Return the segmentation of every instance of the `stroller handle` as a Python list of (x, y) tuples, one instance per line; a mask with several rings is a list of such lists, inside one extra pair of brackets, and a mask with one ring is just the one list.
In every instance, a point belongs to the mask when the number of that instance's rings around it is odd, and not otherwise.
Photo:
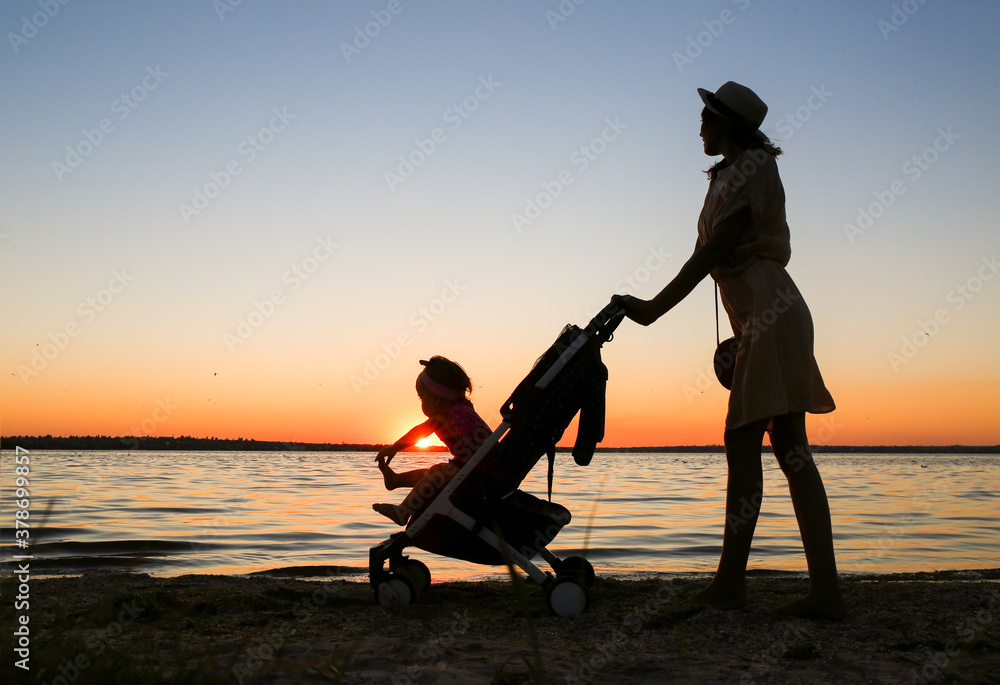
[(608, 341), (625, 316), (625, 310), (617, 303), (613, 301), (601, 310), (591, 321), (586, 328), (587, 333), (598, 337), (602, 344)]

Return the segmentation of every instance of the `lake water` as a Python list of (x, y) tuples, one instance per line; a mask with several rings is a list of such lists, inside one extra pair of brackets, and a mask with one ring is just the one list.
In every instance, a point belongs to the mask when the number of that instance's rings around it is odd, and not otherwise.
[[(72, 574), (95, 568), (131, 568), (162, 577), (190, 573), (244, 573), (291, 567), (336, 567), (346, 577), (367, 577), (368, 549), (399, 528), (370, 509), (373, 502), (400, 502), (406, 490), (385, 491), (371, 454), (326, 452), (258, 453), (216, 452), (91, 452), (32, 451), (30, 455), (30, 549), (14, 547), (14, 453), (4, 451), (0, 471), (0, 517), (4, 565), (9, 567), (12, 554), (31, 553), (33, 574)], [(830, 497), (839, 569), (843, 572), (901, 572), (1000, 567), (1000, 455), (911, 455), (819, 454), (816, 458)], [(714, 572), (722, 540), (726, 469), (723, 455), (598, 453), (589, 467), (577, 467), (567, 453), (557, 456), (553, 500), (566, 506), (575, 516), (549, 547), (558, 555), (584, 554), (600, 573), (622, 576), (650, 572), (677, 574)], [(774, 458), (765, 455), (765, 497), (750, 559), (750, 568), (805, 572), (805, 561), (785, 482)], [(501, 568), (475, 565), (414, 550), (409, 553), (427, 563), (436, 579), (474, 579), (501, 573)], [(443, 455), (403, 453), (392, 464), (399, 469), (439, 462)], [(521, 486), (526, 491), (545, 497), (544, 458)], [(303, 569), (303, 575), (320, 575), (319, 569)]]

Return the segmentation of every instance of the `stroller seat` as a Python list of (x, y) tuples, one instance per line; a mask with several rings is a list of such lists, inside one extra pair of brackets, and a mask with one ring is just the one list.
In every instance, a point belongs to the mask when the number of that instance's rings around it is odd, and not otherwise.
[[(578, 412), (582, 415), (572, 456), (578, 464), (587, 465), (604, 433), (604, 397), (608, 373), (600, 358), (600, 351), (624, 316), (622, 310), (614, 303), (604, 308), (584, 329), (567, 325), (501, 408), (502, 423), (460, 470), (409, 519), (407, 527), (369, 550), (369, 574), (376, 601), (385, 605), (410, 603), (431, 584), (427, 565), (402, 555), (405, 547), (416, 547), (435, 554), (480, 564), (518, 566), (545, 590), (549, 610), (558, 615), (579, 615), (589, 606), (589, 589), (595, 577), (592, 565), (583, 557), (558, 558), (546, 547), (572, 518), (569, 509), (520, 490), (519, 485), (544, 454), (549, 458), (548, 484), (551, 498), (555, 445)], [(540, 555), (557, 574), (541, 571), (531, 560)]]
[[(528, 559), (535, 558), (538, 549), (546, 546), (571, 519), (569, 510), (558, 504), (541, 499), (517, 489), (503, 500), (493, 515), (483, 524), (494, 530), (498, 529), (500, 537)], [(501, 551), (476, 535), (469, 535), (469, 531), (451, 517), (437, 514), (428, 524), (410, 536), (410, 545), (435, 554), (485, 565), (505, 565), (508, 561)]]

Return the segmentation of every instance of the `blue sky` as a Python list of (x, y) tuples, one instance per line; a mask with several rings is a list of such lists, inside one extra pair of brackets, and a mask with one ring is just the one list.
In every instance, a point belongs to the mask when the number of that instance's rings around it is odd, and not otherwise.
[[(998, 251), (996, 180), (1000, 6), (993, 2), (596, 2), (241, 2), (66, 3), (13, 0), (0, 9), (4, 167), (0, 168), (0, 283), (6, 334), (1, 401), (6, 433), (39, 426), (54, 392), (103, 408), (104, 423), (90, 432), (126, 431), (159, 396), (183, 397), (173, 429), (213, 424), (198, 403), (211, 394), (207, 373), (242, 379), (214, 394), (235, 414), (257, 417), (229, 430), (248, 434), (293, 396), (350, 425), (365, 425), (387, 404), (409, 406), (416, 358), (448, 353), (468, 365), (488, 407), (499, 405), (564, 323), (584, 323), (626, 279), (643, 278), (639, 296), (654, 296), (690, 255), (706, 185), (696, 89), (734, 80), (751, 86), (770, 106), (764, 126), (786, 152), (780, 160), (794, 249), (789, 269), (813, 309), (821, 368), (856, 396), (864, 385), (996, 380), (1000, 279), (986, 283), (957, 311), (947, 296)], [(705, 282), (656, 328), (624, 331), (605, 354), (629, 408), (646, 382), (653, 409), (622, 417), (622, 425), (671, 410), (714, 344), (712, 290)], [(893, 368), (887, 357), (942, 307), (951, 314), (940, 333), (904, 366)], [(37, 376), (23, 377), (35, 347), (73, 322), (83, 329)], [(78, 313), (79, 304), (106, 287), (116, 268), (135, 277), (91, 323)], [(360, 394), (350, 380), (402, 335), (413, 340)], [(282, 296), (251, 337), (232, 345), (237, 326), (276, 291)], [(547, 190), (562, 187), (537, 219), (518, 232), (511, 217)], [(295, 289), (288, 272), (309, 263), (319, 239), (338, 245)], [(881, 197), (893, 200), (862, 234), (844, 230)], [(399, 171), (399, 157), (422, 157), (410, 176), (392, 187), (385, 175)], [(693, 410), (720, 424), (721, 395)], [(211, 193), (224, 184), (198, 215), (183, 214), (199, 192)], [(378, 441), (379, 427), (329, 433)], [(442, 300), (434, 320), (418, 313)]]

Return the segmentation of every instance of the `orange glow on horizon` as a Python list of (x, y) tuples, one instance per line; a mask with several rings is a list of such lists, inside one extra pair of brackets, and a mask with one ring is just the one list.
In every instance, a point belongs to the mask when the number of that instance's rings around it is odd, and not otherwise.
[[(359, 396), (343, 385), (296, 382), (283, 377), (259, 378), (260, 382), (230, 382), (211, 376), (164, 386), (181, 389), (152, 394), (130, 386), (128, 377), (103, 377), (94, 372), (74, 376), (52, 373), (25, 389), (13, 378), (2, 387), (6, 398), (0, 429), (3, 435), (111, 435), (189, 436), (288, 442), (390, 444), (424, 419), (406, 383), (390, 379)], [(809, 415), (807, 423), (811, 443), (819, 445), (1000, 445), (1000, 384), (994, 379), (914, 380), (890, 378), (876, 381), (838, 378), (832, 389), (839, 408), (829, 415)], [(655, 388), (648, 378), (629, 378), (623, 373), (608, 388), (605, 447), (716, 445), (722, 444), (727, 396), (722, 388), (711, 387), (695, 397), (685, 397), (679, 387)], [(492, 429), (501, 423), (497, 408), (506, 399), (509, 387), (477, 393), (476, 409)], [(568, 427), (560, 444), (571, 445), (576, 435), (575, 423)], [(433, 436), (420, 446), (443, 444)]]

